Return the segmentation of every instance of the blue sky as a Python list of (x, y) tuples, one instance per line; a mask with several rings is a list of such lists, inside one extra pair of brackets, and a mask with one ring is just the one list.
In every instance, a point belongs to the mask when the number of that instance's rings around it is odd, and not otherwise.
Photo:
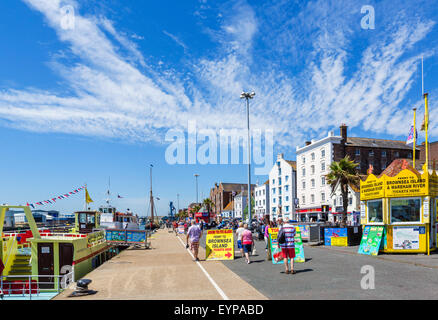
[[(122, 210), (129, 208), (143, 216), (147, 211), (149, 186), (149, 163), (154, 164), (154, 189), (160, 214), (167, 213), (168, 202), (179, 193), (181, 209), (196, 199), (194, 173), (199, 173), (199, 194), (207, 197), (213, 182), (247, 182), (246, 165), (170, 165), (165, 161), (166, 133), (171, 129), (186, 131), (188, 120), (194, 120), (199, 129), (244, 129), (246, 125), (245, 107), (239, 97), (241, 90), (254, 90), (257, 96), (251, 103), (251, 128), (274, 131), (274, 153), (283, 152), (288, 159), (295, 159), (294, 148), (309, 139), (318, 139), (345, 122), (351, 135), (405, 140), (412, 120), (412, 107), (417, 106), (420, 125), (424, 109), (421, 98), (421, 56), (424, 55), (425, 90), (430, 94), (431, 141), (438, 135), (436, 104), (438, 62), (437, 55), (438, 38), (436, 1), (370, 1), (365, 3), (375, 8), (375, 29), (361, 29), (363, 2), (351, 0), (322, 1), (179, 1), (3, 0), (0, 4), (0, 38), (3, 44), (0, 53), (0, 140), (4, 153), (1, 159), (2, 177), (0, 203), (16, 204), (46, 200), (87, 183), (95, 207), (103, 203), (110, 175), (112, 193), (125, 197), (113, 202)], [(69, 212), (83, 208), (83, 193), (46, 207)], [(74, 8), (74, 28), (65, 28), (65, 6)], [(264, 182), (265, 176), (253, 176), (253, 181)]]

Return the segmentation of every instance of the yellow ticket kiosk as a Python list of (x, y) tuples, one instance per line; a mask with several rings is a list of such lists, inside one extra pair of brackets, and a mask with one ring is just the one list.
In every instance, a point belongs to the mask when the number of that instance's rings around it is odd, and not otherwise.
[(438, 202), (438, 177), (435, 171), (429, 172), (425, 164), (421, 173), (412, 167), (406, 159), (399, 159), (392, 162), (379, 177), (372, 174), (367, 176), (366, 180), (360, 182), (361, 215), (361, 225), (366, 226), (384, 226), (384, 233), (380, 250), (387, 253), (427, 253), (437, 248), (437, 227), (436, 214)]

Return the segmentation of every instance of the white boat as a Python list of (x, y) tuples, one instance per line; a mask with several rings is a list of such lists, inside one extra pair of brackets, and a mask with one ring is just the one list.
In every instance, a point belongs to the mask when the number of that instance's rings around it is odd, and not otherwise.
[(100, 217), (100, 227), (107, 229), (119, 229), (136, 230), (140, 230), (140, 225), (138, 221), (138, 216), (134, 215), (128, 208), (126, 213), (118, 212), (115, 207), (109, 205), (99, 207)]

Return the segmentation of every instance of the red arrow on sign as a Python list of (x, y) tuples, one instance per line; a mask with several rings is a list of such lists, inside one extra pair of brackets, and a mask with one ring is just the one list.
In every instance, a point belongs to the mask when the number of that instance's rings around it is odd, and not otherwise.
[(228, 253), (224, 255), (228, 258), (229, 258), (233, 255), (229, 252)]

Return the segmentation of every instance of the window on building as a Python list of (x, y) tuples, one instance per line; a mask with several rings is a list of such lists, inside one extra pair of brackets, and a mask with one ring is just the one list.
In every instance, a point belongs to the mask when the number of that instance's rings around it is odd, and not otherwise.
[(280, 196), (282, 193), (282, 189), (280, 186), (278, 189), (279, 192), (278, 193)]
[(305, 157), (302, 157), (302, 161), (304, 165), (305, 163)]
[(369, 222), (383, 222), (383, 221), (382, 200), (369, 200), (371, 201), (367, 201), (368, 221)]
[(273, 185), (275, 185), (275, 179), (273, 179), (272, 182)]
[(302, 181), (302, 186), (304, 190), (306, 187), (305, 181)]
[(278, 167), (280, 167), (280, 161), (278, 161), (277, 164)]
[(325, 156), (325, 149), (322, 149), (321, 152), (321, 158), (324, 158)]
[(325, 171), (325, 162), (322, 162), (321, 165), (321, 170), (324, 171)]
[(305, 168), (302, 168), (302, 175), (304, 178), (305, 174)]
[(286, 185), (285, 188), (286, 193), (289, 189), (289, 185)]
[(325, 176), (321, 177), (321, 182), (322, 186), (325, 186), (325, 177), (323, 177)]
[(314, 194), (311, 194), (311, 203), (314, 203), (315, 202), (315, 198)]
[(390, 205), (391, 223), (404, 222), (420, 222), (421, 202), (421, 198), (397, 198), (390, 200)]
[(399, 153), (397, 150), (394, 154), (395, 158), (399, 158)]
[(275, 213), (276, 212), (276, 208), (272, 208), (272, 212)]
[(353, 200), (352, 197), (349, 197), (349, 205), (353, 205), (352, 204), (353, 201), (351, 200)]
[(413, 158), (413, 156), (412, 152), (409, 152), (408, 154), (408, 158), (411, 159)]
[(382, 157), (386, 157), (386, 151), (382, 151), (381, 154)]
[(315, 153), (312, 153), (311, 156), (311, 160), (315, 160)]
[(382, 170), (386, 169), (387, 166), (386, 163), (383, 163), (381, 166)]
[(265, 205), (265, 198), (263, 201), (263, 205)]
[(325, 201), (325, 193), (321, 193), (321, 201)]
[(334, 201), (334, 207), (336, 207), (336, 199), (335, 197), (333, 203)]
[(313, 189), (315, 186), (315, 179), (311, 179), (311, 185)]
[(311, 174), (314, 174), (315, 172), (315, 167), (313, 164), (311, 167)]
[(286, 202), (290, 201), (289, 200), (289, 196), (286, 196), (285, 199)]
[(263, 195), (265, 195), (265, 189), (263, 189)]
[(289, 176), (287, 174), (285, 177), (285, 182), (288, 182)]
[(356, 148), (355, 153), (356, 156), (359, 156), (360, 154), (360, 149), (358, 148)]
[(278, 171), (278, 175), (281, 176), (281, 168), (279, 168)]
[(272, 194), (275, 194), (275, 188), (272, 188)]
[(273, 198), (273, 203), (276, 203), (276, 198)]
[(369, 156), (374, 156), (374, 151), (372, 150), (369, 151)]
[(278, 179), (278, 184), (281, 185), (281, 178)]
[(284, 207), (286, 208), (286, 212), (289, 212), (289, 206)]
[(305, 202), (305, 197), (303, 194), (302, 199), (302, 203), (304, 206)]

